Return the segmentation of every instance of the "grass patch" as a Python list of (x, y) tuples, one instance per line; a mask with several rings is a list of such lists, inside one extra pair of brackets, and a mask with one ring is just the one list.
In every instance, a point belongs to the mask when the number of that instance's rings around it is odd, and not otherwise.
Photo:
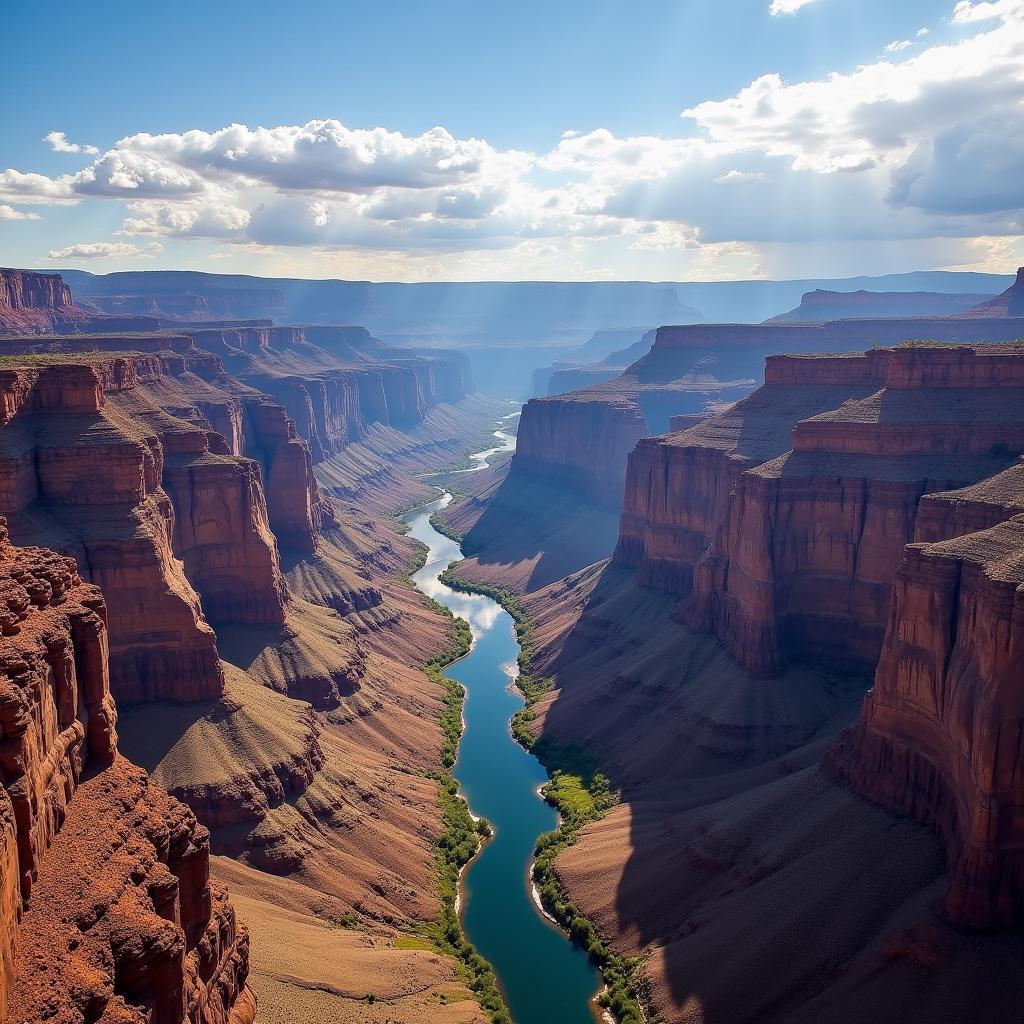
[(436, 952), (436, 947), (432, 940), (424, 936), (414, 935), (400, 935), (394, 939), (393, 948), (400, 950), (422, 950)]
[(452, 564), (440, 576), (441, 581), (456, 590), (487, 595), (501, 605), (513, 619), (520, 648), (516, 684), (524, 696), (525, 704), (512, 718), (512, 735), (527, 749), (535, 753), (548, 770), (552, 778), (542, 789), (542, 796), (559, 811), (560, 823), (557, 829), (538, 837), (532, 875), (544, 906), (565, 929), (573, 942), (583, 948), (601, 972), (607, 989), (599, 998), (600, 1005), (612, 1012), (620, 1024), (644, 1024), (645, 1018), (636, 989), (641, 959), (620, 956), (607, 947), (592, 924), (567, 895), (553, 864), (560, 853), (577, 842), (585, 825), (602, 817), (618, 802), (618, 796), (594, 759), (576, 748), (560, 747), (532, 732), (536, 703), (550, 688), (551, 680), (534, 674), (531, 663), (534, 650), (533, 625), (519, 596), (509, 589), (459, 578)]

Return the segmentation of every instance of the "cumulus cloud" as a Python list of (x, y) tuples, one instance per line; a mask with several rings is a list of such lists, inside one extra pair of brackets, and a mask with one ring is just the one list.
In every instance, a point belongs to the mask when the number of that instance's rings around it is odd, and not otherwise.
[(151, 243), (144, 250), (131, 243), (94, 242), (90, 243), (77, 243), (61, 249), (48, 251), (49, 260), (89, 260), (119, 258), (150, 258), (163, 250), (163, 246), (158, 242)]
[(932, 46), (902, 61), (885, 60), (809, 82), (786, 83), (779, 74), (764, 74), (730, 98), (703, 102), (685, 110), (682, 116), (693, 119), (711, 141), (792, 158), (794, 168), (825, 172), (871, 166), (867, 161), (904, 158), (920, 139), (946, 127), (954, 118), (974, 116), (988, 104), (1008, 106), (1024, 99), (1024, 0), (1002, 0), (995, 4), (959, 4), (953, 17), (963, 20), (999, 19), (1001, 24), (951, 44)]
[[(1016, 195), (1024, 167), (1024, 0), (956, 4), (949, 0), (948, 17), (963, 28), (942, 44), (894, 40), (885, 58), (811, 81), (791, 82), (769, 72), (728, 97), (706, 100), (683, 112), (690, 124), (678, 137), (620, 136), (605, 128), (566, 131), (546, 153), (499, 149), (484, 139), (459, 138), (440, 126), (415, 136), (380, 128), (355, 130), (333, 119), (266, 128), (232, 124), (220, 130), (126, 136), (75, 173), (51, 177), (13, 168), (0, 172), (0, 203), (57, 205), (109, 202), (124, 212), (118, 242), (84, 243), (55, 251), (59, 259), (151, 256), (162, 238), (216, 240), (215, 260), (242, 251), (298, 261), (302, 247), (340, 267), (362, 252), (368, 268), (395, 268), (403, 252), (419, 274), (477, 262), (480, 271), (514, 259), (520, 267), (547, 266), (556, 251), (585, 261), (595, 274), (608, 269), (589, 254), (616, 250), (626, 270), (666, 253), (686, 254), (687, 268), (723, 266), (776, 269), (778, 246), (847, 243), (868, 246), (881, 240), (920, 243), (929, 238), (1011, 237), (1021, 233), (1024, 200)], [(772, 13), (792, 13), (804, 4), (791, 0)]]
[(53, 151), (61, 153), (76, 154), (76, 153), (95, 154), (99, 152), (96, 146), (73, 143), (67, 139), (66, 134), (60, 131), (51, 131), (42, 139), (50, 145)]
[(769, 11), (772, 16), (777, 16), (783, 14), (794, 14), (803, 7), (814, 1), (812, 0), (772, 0)]
[(5, 204), (0, 204), (0, 220), (39, 220), (40, 216), (36, 213), (21, 211), (15, 209), (9, 205)]

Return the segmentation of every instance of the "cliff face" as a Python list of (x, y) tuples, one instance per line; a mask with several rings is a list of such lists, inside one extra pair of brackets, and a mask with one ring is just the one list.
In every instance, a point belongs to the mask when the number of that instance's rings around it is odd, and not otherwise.
[(221, 355), (232, 375), (278, 400), (294, 423), (296, 434), (309, 445), (314, 463), (327, 460), (362, 438), (374, 424), (406, 431), (421, 423), (429, 410), (439, 404), (461, 401), (472, 387), (467, 360), (460, 354), (435, 350), (423, 355), (385, 345), (362, 328), (314, 326), (310, 327), (240, 328), (189, 331), (197, 346)]
[(122, 330), (155, 329), (158, 323), (155, 319), (135, 317), (110, 317), (75, 306), (70, 288), (59, 275), (0, 268), (0, 333), (75, 333), (82, 329), (118, 331)]
[(1020, 464), (969, 488), (928, 496), (918, 519), (918, 541), (907, 546), (896, 574), (884, 645), (860, 724), (830, 751), (830, 764), (862, 793), (883, 804), (931, 823), (945, 840), (951, 877), (943, 912), (957, 924), (986, 928), (1020, 924), (1024, 917), (1024, 863), (1019, 852), (1024, 828), (1024, 756), (1019, 735), (1024, 713), (1024, 541), (1024, 470)]
[[(68, 364), (4, 371), (2, 385), (8, 417), (2, 431), (4, 455), (0, 460), (0, 512), (10, 516), (15, 537), (46, 539), (75, 554), (94, 582), (103, 588), (110, 604), (111, 669), (115, 694), (122, 700), (199, 699), (221, 691), (222, 681), (213, 632), (203, 618), (198, 598), (173, 553), (174, 509), (161, 484), (164, 450), (156, 431), (107, 411), (101, 375), (93, 366)], [(136, 381), (132, 367), (123, 360), (102, 372), (132, 385)]]
[[(4, 371), (5, 456), (0, 462), (0, 508), (11, 516), (17, 537), (47, 539), (74, 553), (92, 580), (102, 586), (109, 599), (114, 690), (122, 701), (207, 699), (223, 692), (223, 678), (214, 637), (203, 608), (218, 622), (279, 625), (284, 621), (286, 596), (271, 522), (279, 523), (284, 537), (311, 551), (322, 503), (313, 480), (308, 450), (292, 433), (281, 408), (258, 398), (205, 389), (206, 407), (226, 423), (233, 444), (250, 447), (266, 461), (273, 513), (268, 515), (259, 462), (232, 452), (224, 437), (203, 425), (199, 410), (187, 404), (181, 389), (201, 390), (204, 382), (193, 373), (204, 366), (179, 367), (176, 357), (112, 357), (87, 364), (61, 364)], [(182, 381), (169, 372), (165, 362), (185, 373)]]
[(766, 363), (766, 386), (730, 410), (676, 434), (642, 443), (631, 456), (616, 561), (635, 568), (640, 582), (691, 599), (683, 613), (690, 625), (716, 633), (743, 667), (758, 674), (775, 674), (791, 659), (844, 664), (871, 672), (884, 634), (892, 575), (904, 545), (912, 539), (921, 495), (967, 484), (990, 476), (1024, 447), (1024, 424), (1020, 410), (1022, 357), (1016, 346), (949, 349), (914, 347), (872, 351), (856, 357), (771, 357)]
[(992, 475), (1024, 449), (1024, 352), (1013, 345), (954, 349), (908, 347), (868, 355), (871, 370), (884, 371), (884, 387), (867, 397), (846, 402), (837, 409), (800, 420), (793, 429), (791, 451), (742, 474), (730, 499), (728, 519), (695, 575), (691, 623), (713, 629), (743, 666), (758, 674), (774, 674), (791, 658), (826, 663), (846, 662), (869, 673), (875, 666), (885, 628), (893, 572), (905, 544), (913, 539), (918, 503), (923, 494), (968, 484)]
[(73, 559), (39, 548), (13, 549), (0, 518), (0, 724), (0, 823), (3, 876), (0, 893), (0, 1017), (15, 1021), (53, 1019), (83, 1023), (102, 1019), (173, 1024), (249, 1024), (256, 1006), (246, 987), (248, 941), (223, 890), (209, 882), (208, 834), (187, 809), (148, 784), (144, 773), (116, 756), (115, 707), (109, 691), (105, 608), (100, 590), (81, 581)]
[(620, 481), (625, 473), (626, 456), (639, 439), (648, 435), (648, 428), (638, 407), (629, 401), (588, 400), (581, 395), (576, 400), (563, 402), (532, 400), (523, 408), (512, 472), (523, 472), (578, 488), (600, 503), (617, 504)]
[[(1023, 321), (1012, 317), (928, 317), (920, 316), (804, 323), (722, 324), (660, 327), (647, 351), (615, 378), (570, 392), (528, 402), (520, 426), (520, 448), (509, 475), (525, 470), (535, 476), (565, 479), (575, 486), (584, 485), (593, 498), (618, 509), (629, 454), (638, 439), (668, 431), (673, 416), (693, 414), (743, 397), (761, 377), (766, 358), (778, 353), (826, 353), (862, 349), (872, 340), (886, 346), (922, 337), (943, 341), (1008, 341), (1021, 336)], [(801, 386), (812, 385), (810, 363), (802, 368)], [(826, 359), (816, 364), (826, 377), (833, 372)], [(589, 447), (589, 437), (596, 431), (601, 443)], [(780, 454), (790, 446), (784, 443), (774, 454)]]
[(973, 307), (961, 315), (965, 317), (976, 317), (1000, 319), (1007, 317), (1024, 317), (1024, 267), (1018, 269), (1015, 282), (1001, 294), (994, 297)]

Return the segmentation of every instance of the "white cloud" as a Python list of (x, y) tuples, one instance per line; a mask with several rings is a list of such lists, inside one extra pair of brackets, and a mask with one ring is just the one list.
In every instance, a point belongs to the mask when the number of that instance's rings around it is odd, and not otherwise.
[(954, 24), (967, 24), (992, 20), (1020, 15), (1024, 6), (1021, 0), (993, 0), (993, 2), (972, 2), (972, 0), (961, 0), (956, 5), (951, 19)]
[(99, 152), (96, 146), (73, 143), (68, 139), (63, 131), (50, 131), (42, 140), (47, 142), (55, 152), (73, 154), (80, 153), (95, 154)]
[[(682, 116), (694, 119), (710, 140), (739, 149), (749, 149), (792, 158), (794, 168), (824, 172), (870, 166), (881, 161), (900, 162), (922, 140), (961, 118), (970, 118), (998, 106), (1011, 107), (1024, 99), (1024, 0), (1002, 0), (998, 5), (968, 5), (975, 14), (979, 7), (1000, 7), (1000, 25), (953, 43), (930, 47), (902, 61), (883, 60), (844, 74), (836, 72), (816, 81), (787, 84), (778, 74), (765, 74), (728, 99), (702, 102), (684, 111)], [(968, 17), (962, 5), (957, 10), (962, 20)]]
[(922, 27), (917, 30), (916, 35), (919, 38), (923, 38), (929, 34), (929, 29), (926, 27)]
[(87, 260), (117, 258), (150, 258), (163, 250), (163, 245), (155, 241), (144, 249), (129, 243), (95, 242), (91, 243), (77, 243), (58, 250), (50, 250), (47, 258), (51, 260)]
[(769, 181), (769, 176), (763, 171), (742, 171), (735, 169), (731, 169), (726, 173), (713, 179), (716, 184), (748, 184), (758, 182), (765, 182)]
[(76, 173), (52, 177), (15, 168), (0, 172), (0, 202), (58, 205), (107, 202), (124, 211), (119, 241), (80, 244), (55, 251), (59, 259), (139, 258), (160, 251), (140, 240), (172, 238), (215, 240), (214, 260), (243, 252), (272, 258), (301, 273), (322, 258), (337, 272), (363, 258), (367, 274), (444, 276), (443, 267), (464, 275), (538, 270), (578, 264), (598, 276), (616, 259), (620, 275), (670, 265), (688, 273), (719, 268), (729, 273), (778, 272), (782, 252), (839, 242), (858, 258), (879, 242), (902, 242), (906, 252), (929, 252), (923, 239), (950, 238), (949, 262), (962, 255), (962, 239), (1014, 237), (1023, 233), (1024, 201), (1017, 186), (1024, 174), (1024, 1), (951, 5), (951, 16), (967, 27), (941, 46), (896, 39), (885, 59), (810, 81), (789, 83), (776, 73), (761, 76), (730, 97), (698, 103), (684, 113), (694, 121), (689, 136), (620, 136), (605, 128), (564, 131), (547, 153), (500, 149), (483, 139), (459, 139), (442, 127), (414, 136), (383, 129), (350, 129), (335, 119), (258, 129), (236, 124), (214, 131), (128, 135)]
[(35, 213), (20, 211), (6, 204), (0, 204), (0, 220), (39, 220), (40, 216)]
[(71, 191), (70, 176), (53, 179), (35, 172), (24, 173), (14, 169), (0, 170), (0, 198), (13, 200), (15, 202), (52, 205), (73, 203), (77, 201)]
[(769, 10), (769, 12), (773, 17), (781, 14), (793, 14), (803, 7), (814, 1), (812, 0), (772, 0)]

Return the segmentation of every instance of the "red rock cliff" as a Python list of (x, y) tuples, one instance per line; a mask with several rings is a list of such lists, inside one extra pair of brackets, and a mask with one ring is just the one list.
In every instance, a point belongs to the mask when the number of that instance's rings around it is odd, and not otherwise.
[(0, 864), (0, 1018), (15, 1023), (48, 1020), (82, 1023), (101, 1020), (171, 1024), (250, 1024), (256, 1003), (246, 987), (248, 939), (223, 891), (209, 882), (208, 833), (185, 807), (148, 784), (145, 774), (116, 755), (115, 708), (109, 691), (105, 607), (99, 589), (82, 582), (73, 559), (39, 548), (12, 548), (0, 518)]
[(275, 514), (268, 515), (259, 462), (233, 454), (221, 435), (209, 429), (183, 390), (198, 390), (204, 382), (187, 369), (183, 384), (169, 372), (164, 357), (113, 357), (85, 365), (66, 364), (6, 371), (2, 391), (5, 396), (4, 458), (0, 458), (0, 509), (10, 514), (16, 537), (47, 539), (76, 554), (90, 578), (102, 586), (109, 600), (114, 691), (123, 702), (208, 699), (223, 692), (223, 678), (214, 637), (202, 606), (219, 622), (282, 624), (286, 597), (271, 523), (276, 519), (295, 530), (301, 541), (312, 545), (319, 500), (305, 446), (290, 434), (282, 409), (258, 397), (206, 390), (207, 408), (221, 410), (239, 444), (249, 439), (267, 465)]
[(968, 484), (992, 475), (1024, 449), (1024, 350), (1016, 346), (938, 347), (910, 346), (867, 354), (870, 373), (884, 371), (884, 387), (866, 397), (845, 402), (837, 409), (802, 419), (792, 429), (792, 451), (742, 473), (729, 498), (728, 513), (694, 575), (694, 595), (687, 618), (692, 624), (714, 631), (743, 666), (757, 674), (775, 674), (791, 660), (838, 663), (871, 672), (877, 659), (887, 619), (892, 576), (905, 543), (913, 539), (918, 503), (923, 494)]
[(1024, 516), (1017, 515), (994, 527), (943, 542), (908, 545), (896, 575), (891, 612), (873, 688), (866, 699), (861, 723), (830, 753), (831, 764), (861, 792), (884, 805), (909, 813), (934, 825), (945, 841), (952, 876), (943, 911), (955, 923), (978, 927), (1020, 925), (1024, 920), (1024, 751), (1020, 729), (1024, 718)]

